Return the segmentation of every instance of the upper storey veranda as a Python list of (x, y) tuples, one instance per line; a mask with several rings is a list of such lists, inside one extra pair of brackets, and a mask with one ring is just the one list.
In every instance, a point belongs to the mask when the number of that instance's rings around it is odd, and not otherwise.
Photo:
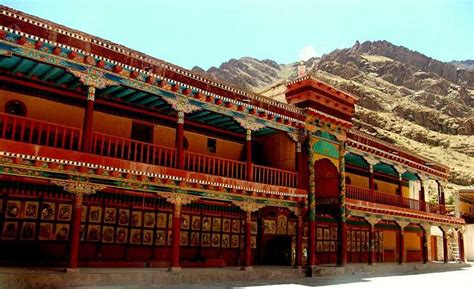
[[(241, 123), (262, 127), (254, 136), (262, 136), (281, 131), (294, 135), (318, 126), (324, 128), (329, 122), (345, 134), (349, 147), (365, 154), (373, 154), (444, 179), (448, 177), (448, 168), (398, 147), (351, 129), (357, 98), (332, 87), (309, 76), (300, 77), (287, 83), (287, 104), (265, 97), (246, 92), (225, 84), (216, 82), (179, 67), (103, 39), (44, 20), (0, 5), (0, 53), (5, 56), (10, 55), (0, 67), (10, 73), (19, 74), (63, 89), (60, 93), (68, 93), (72, 96), (79, 96), (80, 83), (71, 81), (71, 71), (82, 72), (89, 70), (101, 73), (102, 77), (115, 84), (96, 91), (97, 104), (108, 103), (116, 103), (130, 107), (134, 106), (160, 112), (171, 122), (168, 111), (180, 105), (182, 100), (191, 108), (199, 106), (200, 110), (186, 114), (188, 123), (212, 120), (213, 126), (224, 129), (236, 136), (246, 132)], [(10, 75), (6, 75), (8, 81), (15, 80)], [(39, 72), (47, 71), (38, 78)], [(64, 87), (68, 81), (71, 85)]]

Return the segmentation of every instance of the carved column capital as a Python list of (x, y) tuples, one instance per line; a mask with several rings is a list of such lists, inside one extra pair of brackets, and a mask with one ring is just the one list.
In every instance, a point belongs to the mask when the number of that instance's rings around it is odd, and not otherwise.
[(184, 112), (182, 111), (178, 111), (177, 115), (178, 115), (177, 123), (180, 124), (184, 124)]
[(424, 231), (426, 235), (431, 235), (431, 229), (432, 225), (431, 224), (424, 223), (420, 224), (420, 225)]
[(83, 196), (86, 195), (94, 194), (98, 191), (105, 189), (107, 186), (100, 184), (96, 184), (85, 182), (76, 181), (70, 180), (52, 180), (51, 183), (63, 187), (64, 191), (68, 192), (72, 194), (76, 195), (75, 202), (75, 206), (78, 207), (82, 206)]
[(374, 166), (380, 162), (379, 160), (374, 157), (370, 156), (364, 156), (364, 158), (370, 166)]
[(297, 129), (289, 131), (288, 130), (287, 134), (292, 141), (296, 143), (302, 144), (306, 140), (307, 134), (308, 133), (304, 130), (295, 130)]
[(466, 226), (460, 226), (456, 228), (459, 233), (464, 234), (466, 232), (467, 228)]
[(294, 206), (296, 207), (290, 207), (288, 208), (295, 216), (300, 217), (303, 215), (303, 208), (299, 206)]
[(443, 231), (443, 232), (447, 234), (450, 229), (451, 231), (452, 227), (446, 225), (442, 225), (438, 227)]
[(401, 175), (407, 171), (404, 167), (397, 165), (393, 166), (394, 168), (398, 173), (401, 179)]
[(374, 226), (379, 222), (380, 222), (380, 219), (374, 216), (366, 216), (368, 217), (364, 217), (367, 222), (373, 227)]
[(162, 192), (158, 195), (164, 198), (170, 203), (174, 205), (174, 213), (173, 215), (178, 218), (181, 214), (181, 209), (182, 205), (185, 205), (190, 203), (200, 198), (197, 196), (189, 195), (174, 193), (164, 192)]
[(399, 226), (402, 230), (403, 233), (403, 229), (409, 225), (410, 223), (411, 222), (400, 220), (395, 220), (395, 221)]

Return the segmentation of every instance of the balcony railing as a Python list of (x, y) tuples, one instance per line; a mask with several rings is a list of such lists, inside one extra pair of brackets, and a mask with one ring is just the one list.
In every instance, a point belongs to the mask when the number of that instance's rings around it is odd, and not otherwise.
[(272, 168), (257, 165), (253, 165), (253, 180), (260, 183), (264, 183), (269, 184), (278, 183), (283, 186), (290, 187), (295, 187), (296, 185), (297, 176), (296, 172), (289, 171)]
[[(0, 138), (70, 150), (78, 150), (80, 146), (81, 130), (77, 128), (6, 114), (0, 112)], [(101, 133), (94, 132), (92, 138), (91, 153), (102, 156), (115, 158), (161, 166), (176, 168), (176, 149)], [(227, 159), (191, 152), (185, 152), (185, 170), (225, 177), (245, 180), (247, 175), (245, 162)], [(296, 187), (296, 172), (282, 170), (253, 164), (253, 181), (273, 185), (291, 187)]]
[(92, 153), (103, 156), (123, 159), (138, 162), (161, 166), (171, 167), (175, 167), (175, 157), (176, 151), (175, 149), (125, 138), (98, 133), (94, 132), (92, 140)]
[(79, 129), (62, 125), (21, 117), (0, 113), (0, 135), (2, 139), (6, 139), (34, 144), (47, 146), (71, 150), (78, 150), (81, 137), (81, 132)]
[(202, 173), (215, 175), (232, 178), (241, 179), (245, 179), (246, 175), (246, 171), (245, 162), (238, 161), (215, 157), (197, 153), (189, 152), (185, 152), (185, 170), (192, 171)]
[(440, 214), (445, 214), (445, 206), (438, 204), (426, 203), (426, 202), (414, 199), (406, 198), (395, 195), (377, 191), (373, 191), (373, 194), (370, 189), (350, 185), (346, 185), (346, 195), (348, 198), (370, 202), (394, 206), (420, 211), (422, 211)]

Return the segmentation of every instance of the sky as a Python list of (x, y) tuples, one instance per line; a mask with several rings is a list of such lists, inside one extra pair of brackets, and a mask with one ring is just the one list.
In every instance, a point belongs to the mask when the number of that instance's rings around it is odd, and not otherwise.
[(195, 0), (43, 0), (0, 0), (2, 4), (90, 34), (98, 36), (140, 51), (155, 57), (189, 69), (196, 65), (206, 69), (212, 66), (218, 66), (229, 59), (247, 56), (263, 59), (271, 59), (281, 63), (289, 63), (325, 54), (333, 50), (351, 47), (357, 41), (387, 40), (397, 45), (401, 45), (442, 61), (474, 59), (474, 0), (320, 0)]

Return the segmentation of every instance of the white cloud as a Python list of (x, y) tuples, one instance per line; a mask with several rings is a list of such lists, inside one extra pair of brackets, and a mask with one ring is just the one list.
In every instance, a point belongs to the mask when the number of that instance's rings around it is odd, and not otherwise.
[(320, 56), (316, 53), (316, 52), (315, 48), (311, 45), (306, 45), (300, 50), (299, 55), (299, 60), (307, 61), (308, 60), (311, 58)]

